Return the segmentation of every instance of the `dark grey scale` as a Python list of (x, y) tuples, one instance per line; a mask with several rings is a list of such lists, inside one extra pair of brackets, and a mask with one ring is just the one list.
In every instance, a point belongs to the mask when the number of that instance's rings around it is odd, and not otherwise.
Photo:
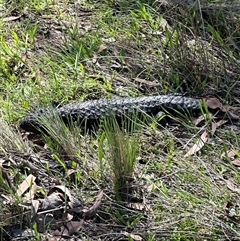
[(151, 96), (132, 98), (117, 98), (110, 100), (102, 99), (98, 100), (90, 101), (74, 104), (68, 104), (59, 108), (53, 109), (41, 109), (27, 115), (20, 123), (20, 127), (25, 130), (34, 132), (38, 132), (39, 124), (38, 120), (42, 115), (51, 114), (55, 110), (57, 114), (61, 117), (66, 124), (71, 120), (71, 121), (80, 123), (85, 122), (88, 126), (97, 124), (101, 118), (110, 116), (114, 114), (118, 118), (122, 117), (122, 115), (131, 115), (140, 112), (144, 112), (149, 115), (157, 115), (161, 111), (167, 110), (190, 111), (196, 111), (200, 109), (201, 101), (191, 98), (178, 95), (161, 95), (157, 96)]

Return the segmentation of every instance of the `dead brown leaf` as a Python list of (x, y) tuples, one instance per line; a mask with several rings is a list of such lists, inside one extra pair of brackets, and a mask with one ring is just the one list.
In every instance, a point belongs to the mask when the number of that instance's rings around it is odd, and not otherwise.
[(235, 114), (234, 115), (234, 111), (240, 110), (239, 109), (239, 107), (235, 107), (227, 105), (223, 105), (217, 98), (208, 98), (207, 100), (206, 98), (206, 103), (209, 108), (214, 110), (215, 109), (219, 109), (220, 111), (228, 114), (228, 118), (235, 119), (239, 120), (239, 116)]
[(138, 78), (133, 79), (137, 82), (140, 83), (147, 85), (151, 87), (155, 87), (160, 86), (160, 85), (161, 84), (150, 81), (140, 78), (136, 77)]
[(230, 181), (229, 180), (225, 180), (226, 183), (229, 190), (230, 189), (232, 191), (237, 193), (240, 194), (240, 188), (237, 188), (235, 184), (234, 184)]
[(193, 121), (194, 125), (197, 126), (203, 121), (205, 120), (204, 115), (200, 115), (198, 118)]
[(67, 173), (66, 174), (67, 178), (68, 178), (73, 181), (76, 175), (77, 171), (74, 169), (68, 169)]
[(214, 98), (207, 98), (206, 101), (207, 106), (212, 109), (218, 109), (222, 110), (223, 109), (223, 105), (222, 104), (219, 100), (220, 99)]
[(207, 131), (204, 131), (201, 136), (199, 140), (192, 146), (186, 154), (185, 157), (188, 156), (190, 156), (194, 154), (200, 150), (201, 148), (202, 150), (202, 148), (207, 141), (208, 139), (208, 135)]
[(107, 47), (107, 46), (103, 44), (101, 44), (98, 50), (98, 51), (93, 54), (92, 62), (94, 65), (97, 61), (98, 55), (103, 51), (108, 48)]
[(230, 158), (233, 158), (239, 153), (235, 150), (231, 150), (227, 152), (227, 156)]
[(95, 64), (97, 61), (98, 56), (97, 53), (93, 53), (92, 63)]
[(26, 62), (28, 56), (26, 55), (28, 54), (25, 54), (21, 56), (23, 62)]
[(99, 53), (100, 53), (106, 49), (107, 49), (107, 46), (103, 44), (102, 43), (99, 47), (98, 51), (96, 52)]
[(79, 231), (82, 227), (84, 219), (83, 221), (83, 219), (80, 221), (72, 221), (68, 222), (59, 228), (60, 229), (55, 230), (54, 234), (57, 236), (68, 237), (72, 236), (74, 234)]
[(227, 120), (220, 120), (217, 122), (212, 122), (212, 134), (213, 136), (217, 128), (221, 126), (227, 122), (229, 121)]
[(31, 203), (31, 212), (32, 216), (38, 215), (37, 214), (40, 204), (40, 201), (38, 200), (32, 200)]
[(83, 218), (86, 220), (91, 218), (95, 215), (101, 204), (102, 196), (103, 198), (103, 190), (101, 190), (98, 194), (97, 198), (93, 206), (89, 209), (88, 210), (84, 209), (83, 212)]
[(18, 15), (20, 16), (11, 16), (3, 18), (2, 21), (5, 22), (14, 21), (20, 18), (21, 18), (22, 15)]
[[(199, 140), (194, 144), (186, 154), (185, 157), (191, 156), (192, 155), (199, 151), (199, 150), (203, 148), (204, 144), (208, 141), (209, 137), (209, 135), (207, 131), (204, 131), (201, 136)], [(217, 128), (226, 123), (229, 120), (221, 120), (217, 122), (212, 122), (212, 126), (211, 135), (215, 135), (214, 134)]]
[(24, 199), (27, 200), (32, 200), (34, 198), (35, 194), (37, 191), (38, 187), (36, 183), (34, 182), (30, 187), (29, 191), (24, 195)]
[(133, 234), (126, 232), (122, 232), (122, 234), (126, 235), (124, 236), (130, 237), (134, 240), (136, 241), (140, 241), (144, 239), (139, 235)]
[[(34, 194), (36, 185), (35, 183), (36, 177), (31, 174), (18, 186), (17, 193), (17, 195), (20, 197), (21, 196), (29, 189), (33, 191)], [(33, 198), (33, 197), (34, 196), (30, 197)]]
[(232, 161), (232, 164), (236, 166), (240, 167), (240, 159), (236, 159)]

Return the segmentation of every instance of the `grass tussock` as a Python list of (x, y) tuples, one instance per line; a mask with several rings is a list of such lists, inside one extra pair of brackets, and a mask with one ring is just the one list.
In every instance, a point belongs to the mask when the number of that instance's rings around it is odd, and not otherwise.
[[(106, 156), (108, 164), (110, 165), (113, 176), (113, 181), (116, 193), (117, 196), (123, 199), (128, 199), (127, 197), (130, 193), (131, 183), (134, 179), (134, 173), (137, 160), (139, 152), (139, 144), (137, 140), (137, 136), (132, 134), (135, 128), (133, 120), (123, 120), (124, 123), (122, 127), (120, 127), (116, 119), (114, 117), (103, 120), (103, 132), (100, 138), (99, 147), (100, 147), (99, 152), (101, 157)], [(108, 147), (106, 151), (105, 155), (101, 152), (103, 152), (104, 139), (108, 140), (107, 141)], [(100, 159), (101, 163), (103, 161)]]
[(48, 143), (50, 148), (57, 151), (58, 152), (62, 152), (63, 156), (65, 154), (68, 158), (73, 159), (78, 157), (82, 154), (80, 153), (81, 147), (81, 145), (83, 141), (84, 137), (82, 136), (80, 126), (76, 126), (78, 125), (70, 120), (69, 121), (69, 126), (67, 126), (53, 108), (51, 108), (51, 109), (47, 115), (43, 115), (39, 117), (38, 122), (40, 123), (41, 129), (38, 130), (44, 135), (46, 143)]

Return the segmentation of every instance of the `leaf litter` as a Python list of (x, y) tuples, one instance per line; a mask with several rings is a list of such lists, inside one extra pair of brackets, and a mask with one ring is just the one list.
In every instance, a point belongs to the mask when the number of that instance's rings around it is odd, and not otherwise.
[[(214, 135), (218, 127), (222, 126), (223, 125), (229, 121), (233, 119), (234, 120), (239, 120), (240, 118), (240, 117), (232, 112), (230, 111), (234, 110), (238, 110), (239, 108), (234, 107), (226, 105), (224, 105), (216, 98), (207, 98), (203, 101), (205, 101), (208, 108), (212, 110), (220, 110), (220, 113), (221, 117), (217, 116), (213, 116), (210, 112), (210, 114), (212, 121), (211, 126), (211, 130), (210, 134), (209, 131), (205, 130), (197, 141), (188, 151), (185, 156), (186, 157), (193, 155), (202, 149), (207, 141), (208, 141), (210, 137)], [(200, 115), (197, 119), (193, 121), (196, 126), (200, 124), (201, 122), (205, 121), (205, 119), (204, 115)], [(218, 121), (214, 123), (214, 119), (218, 119)], [(225, 112), (227, 115), (226, 117), (224, 114)]]
[(85, 207), (81, 201), (71, 195), (69, 189), (64, 186), (57, 185), (50, 190), (47, 195), (44, 199), (32, 200), (28, 200), (31, 202), (25, 202), (20, 205), (28, 210), (30, 209), (25, 216), (26, 223), (30, 227), (36, 223), (39, 232), (43, 233), (47, 230), (55, 230), (54, 233), (55, 236), (67, 237), (71, 236), (80, 230), (85, 220), (94, 218), (100, 206), (103, 195), (103, 191), (100, 191), (93, 206), (89, 208)]
[[(21, 206), (26, 208), (27, 215), (25, 215), (26, 223), (30, 229), (32, 224), (36, 223), (39, 232), (44, 232), (48, 230), (53, 230), (56, 237), (70, 237), (82, 229), (84, 224), (87, 220), (96, 218), (96, 216), (101, 204), (103, 195), (103, 191), (100, 191), (96, 198), (95, 203), (89, 208), (84, 206), (82, 202), (77, 198), (73, 197), (69, 189), (63, 185), (56, 185), (50, 188), (44, 199), (38, 199), (39, 191), (35, 182), (38, 177), (38, 175), (41, 176), (40, 170), (39, 168), (36, 176), (30, 174), (26, 178), (18, 187), (17, 191), (18, 195), (24, 197), (24, 203), (20, 204)], [(201, 136), (201, 140), (197, 143), (189, 150), (188, 155), (192, 155), (199, 151), (209, 139), (211, 137), (215, 134), (217, 128), (226, 123), (226, 120), (221, 120), (217, 122), (212, 122), (211, 131), (204, 131)], [(134, 210), (152, 212), (153, 210), (150, 204), (134, 203), (129, 202), (126, 206)], [(239, 189), (230, 180), (225, 180), (228, 189), (236, 193), (239, 193)], [(133, 233), (123, 232), (124, 235), (130, 237), (134, 240), (142, 240), (142, 237)], [(33, 162), (44, 163), (44, 159), (31, 154), (28, 158), (32, 158)], [(18, 236), (21, 231), (23, 235), (30, 235), (29, 229), (18, 231)], [(73, 175), (77, 173), (73, 170), (69, 169), (66, 174), (69, 175)], [(11, 162), (17, 165), (18, 160)], [(152, 188), (148, 191), (151, 192)], [(42, 171), (46, 173), (46, 170)], [(7, 179), (11, 181), (11, 178)], [(29, 201), (27, 205), (27, 201)]]

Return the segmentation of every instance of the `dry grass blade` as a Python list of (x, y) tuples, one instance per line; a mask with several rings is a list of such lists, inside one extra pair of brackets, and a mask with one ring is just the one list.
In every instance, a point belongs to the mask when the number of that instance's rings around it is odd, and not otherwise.
[(14, 129), (10, 124), (3, 120), (0, 120), (0, 124), (1, 128), (0, 133), (0, 153), (4, 154), (7, 153), (11, 152), (24, 153), (28, 152), (30, 147), (29, 146), (27, 142), (22, 140), (21, 134)]
[(63, 151), (65, 155), (66, 155), (71, 159), (73, 159), (79, 157), (80, 153), (81, 145), (83, 138), (80, 127), (78, 126), (70, 120), (69, 121), (69, 126), (66, 126), (66, 125), (58, 114), (52, 109), (48, 114), (44, 115), (39, 118), (39, 122), (43, 128), (44, 129), (40, 130), (43, 134), (48, 144), (54, 148), (61, 148)]

